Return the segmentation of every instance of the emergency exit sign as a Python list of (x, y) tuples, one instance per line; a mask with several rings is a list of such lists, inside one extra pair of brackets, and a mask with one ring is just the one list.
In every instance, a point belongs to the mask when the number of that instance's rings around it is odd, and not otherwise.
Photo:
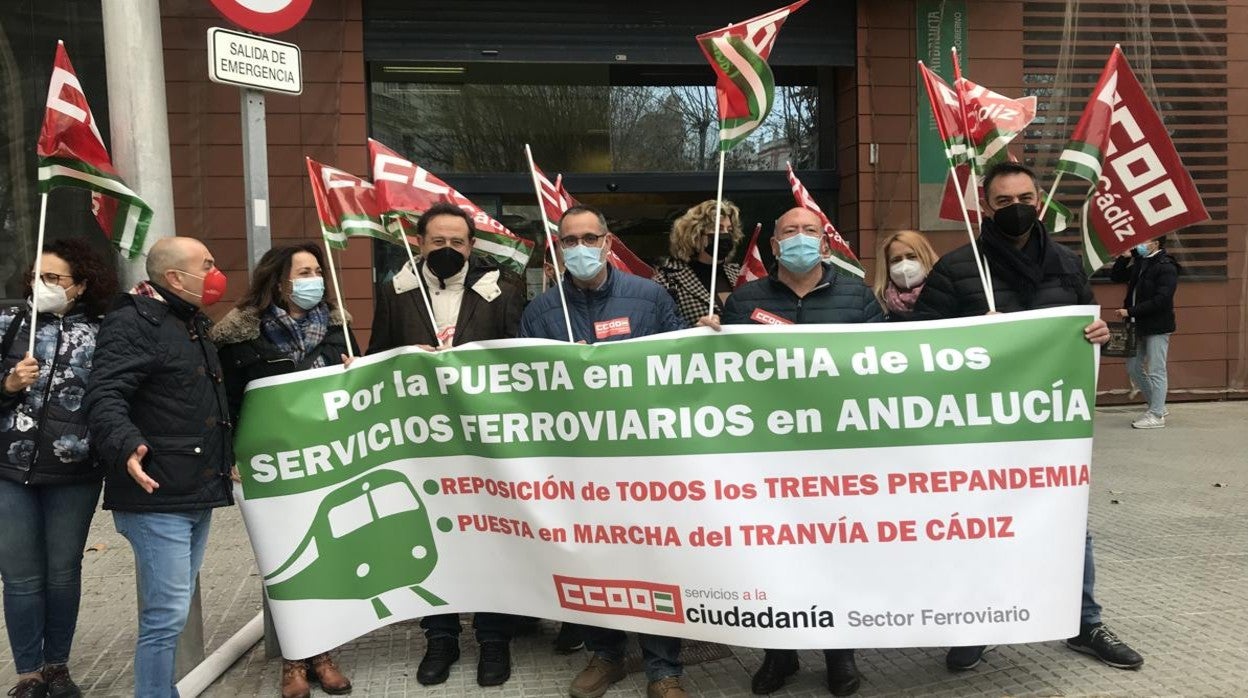
[(301, 52), (297, 45), (216, 27), (208, 29), (208, 50), (209, 78), (214, 82), (268, 91), (297, 95), (302, 92)]

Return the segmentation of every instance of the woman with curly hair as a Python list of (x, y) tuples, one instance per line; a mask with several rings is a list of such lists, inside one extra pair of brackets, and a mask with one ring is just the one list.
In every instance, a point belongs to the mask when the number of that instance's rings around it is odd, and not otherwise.
[[(348, 363), (347, 343), (359, 351), (347, 326), (348, 318), (325, 297), (322, 250), (312, 242), (273, 248), (263, 255), (253, 273), (250, 286), (234, 308), (210, 331), (210, 338), (218, 347), (232, 420), (238, 420), (246, 385), (252, 380), (310, 369)], [(326, 693), (337, 695), (351, 693), (352, 684), (336, 665), (329, 652), (305, 659), (284, 659), (280, 690), (283, 698), (307, 698), (310, 694), (310, 681), (318, 682)]]
[(38, 296), (34, 356), (27, 352), (31, 328), (29, 304), (0, 312), (0, 529), (0, 576), (3, 580), (4, 614), (18, 681), (8, 695), (18, 698), (68, 697), (81, 695), (67, 668), (81, 598), (81, 565), (84, 546), (101, 489), (102, 471), (91, 455), (85, 411), (82, 405), (101, 319), (116, 292), (117, 280), (111, 265), (82, 239), (54, 241), (43, 249), (38, 273), (28, 274), (28, 293)]
[(666, 288), (675, 300), (680, 315), (691, 327), (707, 314), (710, 306), (710, 289), (715, 236), (719, 236), (719, 262), (717, 266), (715, 314), (722, 313), (722, 304), (734, 287), (741, 268), (739, 264), (726, 262), (742, 237), (739, 208), (731, 202), (723, 200), (718, 225), (714, 222), (716, 200), (707, 200), (691, 208), (673, 223), (669, 241), (670, 258), (657, 269), (653, 280)]

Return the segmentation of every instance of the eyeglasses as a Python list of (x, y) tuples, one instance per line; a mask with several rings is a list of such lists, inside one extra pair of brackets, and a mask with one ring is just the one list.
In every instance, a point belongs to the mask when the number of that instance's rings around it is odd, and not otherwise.
[(558, 240), (560, 247), (564, 249), (571, 249), (578, 245), (584, 245), (588, 247), (597, 247), (606, 239), (606, 235), (589, 233), (581, 236), (561, 236)]
[[(75, 278), (70, 275), (65, 275), (49, 272), (38, 274), (38, 278), (46, 284), (51, 285), (59, 285), (62, 279), (69, 281), (72, 284)], [(33, 272), (28, 272), (26, 276), (28, 283), (33, 283), (36, 276)]]

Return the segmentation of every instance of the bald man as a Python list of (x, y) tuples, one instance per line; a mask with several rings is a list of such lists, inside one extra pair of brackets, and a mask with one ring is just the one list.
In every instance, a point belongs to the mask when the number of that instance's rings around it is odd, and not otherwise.
[[(821, 261), (831, 252), (819, 216), (806, 208), (793, 208), (778, 218), (770, 243), (778, 263), (769, 276), (749, 283), (734, 291), (725, 302), (722, 320), (723, 324), (821, 324), (879, 322), (883, 319), (882, 310), (869, 287), (860, 278), (837, 272), (831, 264)], [(777, 691), (799, 668), (798, 652), (767, 649), (762, 665), (752, 678), (752, 693), (763, 695)], [(853, 649), (825, 650), (826, 684), (832, 695), (851, 696), (861, 685)]]
[(129, 541), (135, 555), (140, 597), (139, 628), (135, 654), (135, 694), (136, 698), (176, 697), (174, 667), (175, 645), (185, 623), (208, 536), (212, 508), (231, 505), (232, 428), (217, 350), (206, 334), (211, 323), (201, 310), (223, 296), (226, 282), (207, 247), (194, 238), (176, 237), (159, 240), (149, 251), (146, 268), (149, 279), (133, 288), (102, 321), (84, 404), (96, 453), (105, 471), (104, 508), (113, 511), (115, 527)]

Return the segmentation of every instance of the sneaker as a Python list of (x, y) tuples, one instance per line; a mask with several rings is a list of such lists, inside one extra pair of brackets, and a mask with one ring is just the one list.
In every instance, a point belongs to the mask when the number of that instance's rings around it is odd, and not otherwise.
[(983, 655), (988, 648), (984, 646), (966, 646), (964, 647), (953, 647), (948, 650), (946, 657), (946, 666), (948, 670), (953, 672), (966, 671), (973, 669), (981, 662)]
[(7, 692), (7, 696), (15, 698), (46, 698), (48, 689), (46, 684), (42, 680), (31, 678), (20, 681), (12, 688)]
[(1141, 655), (1123, 642), (1111, 631), (1102, 624), (1096, 624), (1082, 627), (1080, 634), (1064, 642), (1071, 649), (1094, 656), (1111, 667), (1123, 669), (1139, 669), (1145, 661)]
[(670, 676), (648, 684), (647, 689), (647, 698), (687, 698), (688, 694), (681, 684), (680, 677), (676, 676)]
[(44, 681), (47, 685), (47, 694), (49, 698), (80, 698), (82, 694), (81, 690), (72, 679), (66, 665), (46, 665), (42, 673)]
[(448, 678), (452, 665), (460, 659), (460, 652), (458, 641), (455, 637), (437, 637), (428, 640), (426, 652), (418, 667), (417, 674), (417, 681), (422, 685), (429, 686), (444, 683)]
[(587, 665), (574, 679), (569, 688), (569, 693), (572, 698), (598, 698), (606, 693), (611, 685), (623, 679), (627, 674), (622, 661), (612, 662), (596, 655), (590, 659)]
[(509, 641), (487, 641), (480, 643), (477, 671), (477, 681), (479, 686), (485, 687), (502, 685), (511, 677), (511, 666), (510, 645)]
[(1150, 412), (1132, 422), (1132, 427), (1138, 429), (1144, 429), (1165, 428), (1165, 417), (1154, 415)]
[(560, 626), (557, 636), (554, 643), (554, 651), (558, 654), (570, 654), (578, 651), (584, 648), (584, 638), (586, 626), (573, 623), (563, 622)]

